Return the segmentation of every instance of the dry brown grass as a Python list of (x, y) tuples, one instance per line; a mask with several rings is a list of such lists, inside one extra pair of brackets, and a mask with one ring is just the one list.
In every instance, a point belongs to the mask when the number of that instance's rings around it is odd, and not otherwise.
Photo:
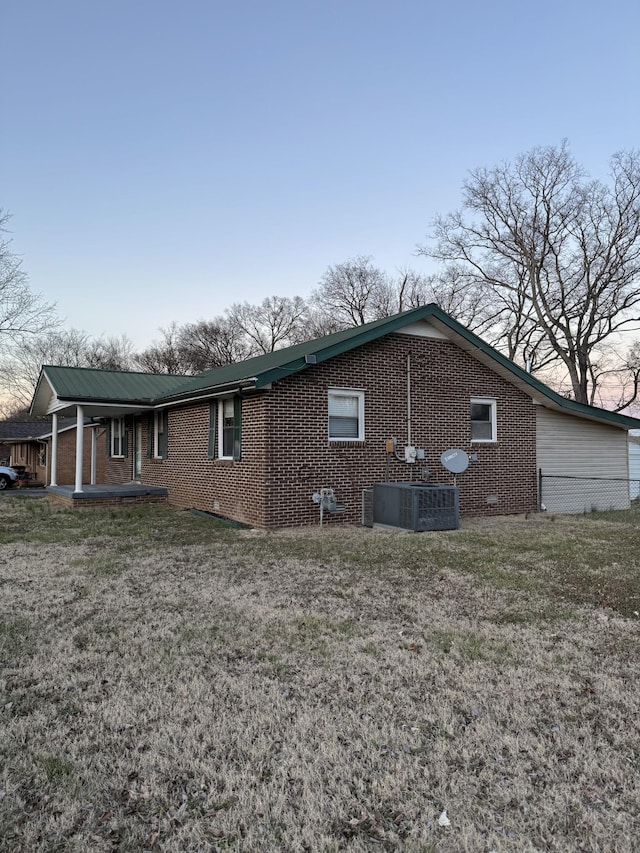
[[(465, 523), (460, 531), (417, 535), (362, 529), (270, 533), (227, 529), (186, 513), (163, 509), (80, 513), (51, 508), (43, 502), (6, 499), (0, 503), (0, 849), (4, 851), (306, 851), (631, 851), (639, 849), (640, 679), (638, 528), (624, 519), (522, 517)], [(450, 827), (437, 823), (446, 808)]]

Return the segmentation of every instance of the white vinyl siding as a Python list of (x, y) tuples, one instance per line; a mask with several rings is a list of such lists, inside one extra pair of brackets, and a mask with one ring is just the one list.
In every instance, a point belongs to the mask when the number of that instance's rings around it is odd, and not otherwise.
[(640, 497), (640, 444), (630, 438), (629, 445), (629, 477), (631, 478), (630, 489), (630, 498), (633, 500)]
[[(564, 513), (580, 513), (594, 509), (629, 508), (629, 492), (627, 480), (629, 475), (627, 434), (625, 430), (560, 413), (538, 406), (536, 410), (537, 416), (537, 468), (542, 471), (542, 499), (548, 511)], [(605, 484), (598, 480), (609, 480)]]

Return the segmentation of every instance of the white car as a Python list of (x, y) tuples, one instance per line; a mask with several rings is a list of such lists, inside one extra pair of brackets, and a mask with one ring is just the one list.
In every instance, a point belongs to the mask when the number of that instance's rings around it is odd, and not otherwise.
[(4, 466), (0, 466), (0, 491), (12, 488), (18, 480), (18, 474), (12, 468)]

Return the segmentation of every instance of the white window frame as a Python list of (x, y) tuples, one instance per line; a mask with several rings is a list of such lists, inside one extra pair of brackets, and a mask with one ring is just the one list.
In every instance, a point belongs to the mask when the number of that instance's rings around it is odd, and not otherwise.
[(220, 459), (233, 460), (233, 439), (232, 442), (232, 450), (230, 455), (224, 455), (224, 407), (225, 403), (230, 403), (234, 417), (234, 424), (232, 429), (235, 429), (235, 405), (233, 397), (223, 397), (218, 401), (217, 420), (217, 438), (218, 452), (217, 457)]
[[(124, 458), (123, 447), (125, 432), (124, 417), (111, 419), (110, 440), (110, 456), (113, 458)], [(118, 452), (116, 452), (116, 442), (117, 444), (117, 448)]]
[[(497, 443), (497, 403), (495, 398), (476, 397), (472, 397), (470, 401), (469, 416), (471, 415), (471, 407), (473, 404), (486, 405), (490, 407), (491, 438), (475, 438), (471, 436), (471, 443)], [(471, 420), (470, 420), (470, 433), (472, 429)]]
[[(330, 388), (328, 392), (327, 405), (327, 428), (328, 440), (333, 443), (358, 442), (363, 442), (365, 437), (364, 408), (364, 400), (365, 394), (364, 390), (344, 388)], [(331, 435), (331, 399), (337, 397), (345, 397), (356, 398), (358, 402), (358, 435), (353, 437), (340, 437)]]
[(153, 440), (154, 458), (159, 459), (163, 458), (160, 452), (160, 437), (164, 432), (164, 410), (158, 410), (154, 412), (154, 435)]

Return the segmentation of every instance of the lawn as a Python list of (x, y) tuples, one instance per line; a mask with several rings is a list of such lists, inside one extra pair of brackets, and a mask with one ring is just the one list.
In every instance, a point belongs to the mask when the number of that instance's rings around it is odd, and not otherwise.
[(0, 851), (465, 851), (638, 851), (640, 844), (640, 530), (633, 516), (520, 517), (466, 521), (458, 531), (416, 534), (356, 528), (270, 532), (234, 529), (172, 508), (68, 511), (31, 498), (0, 498)]

